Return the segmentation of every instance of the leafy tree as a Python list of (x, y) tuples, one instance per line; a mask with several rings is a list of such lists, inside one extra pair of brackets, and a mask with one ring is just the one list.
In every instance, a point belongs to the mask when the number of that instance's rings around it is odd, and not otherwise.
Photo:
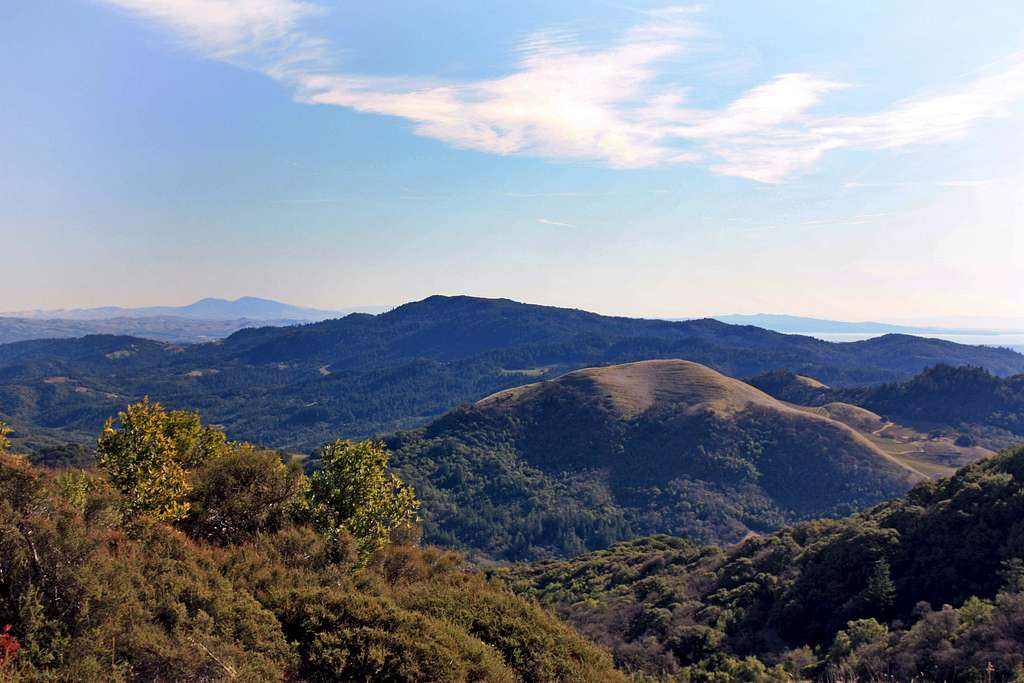
[(190, 511), (183, 525), (194, 536), (221, 544), (236, 543), (252, 538), (259, 533), (276, 531), (283, 527), (289, 515), (290, 509), (299, 497), (305, 480), (300, 464), (296, 461), (286, 466), (276, 452), (243, 445), (228, 454), (212, 459), (192, 473), (190, 483), (192, 490), (188, 497)]
[(420, 503), (416, 498), (413, 489), (388, 470), (389, 453), (381, 442), (371, 441), (355, 442), (344, 440), (338, 440), (323, 447), (320, 454), (322, 469), (312, 475), (308, 496), (311, 518), (315, 526), (330, 539), (336, 537), (340, 531), (347, 531), (357, 540), (360, 556), (364, 562), (372, 552), (381, 548), (390, 540), (393, 531), (414, 524)]
[(848, 656), (855, 651), (867, 645), (884, 639), (888, 634), (888, 628), (873, 618), (852, 620), (847, 625), (846, 629), (838, 632), (829, 654), (829, 659), (837, 661)]
[(10, 440), (6, 437), (12, 430), (7, 425), (0, 421), (0, 453), (6, 452), (10, 445)]
[(130, 405), (118, 415), (118, 426), (115, 430), (113, 418), (108, 419), (98, 443), (97, 452), (99, 464), (105, 469), (111, 482), (124, 496), (121, 506), (122, 512), (129, 516), (148, 512), (165, 521), (175, 521), (187, 516), (190, 505), (185, 499), (191, 490), (187, 470), (228, 452), (230, 447), (222, 433), (212, 427), (201, 425), (199, 413), (180, 411), (167, 411), (159, 404), (146, 397), (141, 402)]

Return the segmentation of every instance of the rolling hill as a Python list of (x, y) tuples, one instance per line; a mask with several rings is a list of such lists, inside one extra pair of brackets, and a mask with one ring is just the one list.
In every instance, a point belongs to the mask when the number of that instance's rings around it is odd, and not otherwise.
[(1024, 356), (1007, 350), (970, 346), (894, 334), (862, 342), (840, 344), (707, 320), (676, 322), (608, 317), (582, 311), (524, 304), (507, 300), (436, 296), (377, 315), (352, 314), (343, 318), (283, 328), (265, 327), (242, 330), (219, 342), (179, 345), (123, 336), (95, 335), (79, 339), (27, 341), (0, 346), (0, 414), (23, 430), (35, 426), (67, 431), (71, 437), (88, 442), (104, 419), (126, 403), (148, 394), (172, 407), (198, 409), (237, 438), (274, 446), (309, 450), (337, 436), (357, 437), (420, 425), (458, 405), (497, 391), (585, 367), (659, 358), (687, 358), (738, 378), (788, 367), (836, 386), (903, 380), (936, 363), (980, 365), (1001, 376), (1024, 372)]
[(851, 403), (900, 422), (904, 428), (912, 428), (958, 439), (963, 445), (980, 444), (995, 448), (1010, 446), (1024, 440), (1024, 374), (1008, 377), (998, 377), (981, 368), (966, 366), (954, 367), (941, 364), (930, 368), (905, 382), (897, 382), (865, 387), (830, 387), (788, 371), (776, 371), (753, 378), (749, 382), (779, 399), (808, 406), (822, 406), (835, 401)]
[(477, 550), (494, 557), (517, 558), (570, 555), (650, 532), (681, 534), (705, 541), (730, 542), (803, 518), (847, 513), (901, 493), (928, 475), (884, 451), (857, 430), (828, 415), (789, 406), (751, 386), (696, 363), (678, 360), (661, 360), (579, 370), (554, 379), (500, 392), (442, 417), (425, 428), (390, 437), (396, 467), (417, 489), (424, 502), (425, 537), (428, 541)]

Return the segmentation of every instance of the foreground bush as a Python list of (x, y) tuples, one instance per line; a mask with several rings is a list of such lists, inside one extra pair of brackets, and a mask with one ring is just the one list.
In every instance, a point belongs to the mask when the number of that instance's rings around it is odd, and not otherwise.
[[(58, 473), (32, 467), (20, 458), (0, 453), (0, 625), (10, 624), (8, 635), (18, 650), (4, 657), (4, 681), (408, 681), (624, 681), (612, 667), (610, 656), (526, 601), (489, 585), (480, 575), (467, 572), (461, 557), (437, 550), (387, 544), (360, 562), (360, 544), (342, 529), (330, 540), (283, 510), (294, 482), (293, 471), (265, 453), (238, 451), (191, 470), (189, 518), (178, 529), (160, 518), (163, 514), (125, 514), (125, 499), (98, 472)], [(265, 509), (254, 533), (234, 507), (248, 496), (280, 503)]]

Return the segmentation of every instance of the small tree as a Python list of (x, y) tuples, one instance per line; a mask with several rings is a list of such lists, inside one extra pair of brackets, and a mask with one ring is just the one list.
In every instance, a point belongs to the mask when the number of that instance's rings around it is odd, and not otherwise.
[(201, 425), (199, 414), (181, 411), (168, 412), (158, 403), (151, 403), (146, 396), (141, 402), (131, 405), (117, 415), (119, 427), (115, 429), (113, 419), (108, 419), (98, 443), (97, 452), (99, 464), (105, 469), (111, 482), (124, 496), (121, 507), (123, 513), (130, 516), (145, 512), (165, 521), (176, 521), (188, 514), (189, 504), (185, 499), (191, 489), (187, 470), (215, 457), (226, 454), (231, 449), (222, 432), (211, 427)]
[(2, 422), (0, 422), (0, 455), (6, 452), (10, 445), (10, 440), (6, 437), (13, 430)]
[(390, 540), (393, 530), (414, 524), (419, 504), (413, 489), (388, 470), (389, 453), (382, 443), (374, 441), (355, 442), (338, 440), (321, 449), (322, 469), (311, 476), (308, 494), (311, 520), (318, 530), (332, 540), (343, 530), (352, 535), (357, 541), (361, 561), (365, 562), (370, 554), (384, 546)]
[(896, 596), (896, 588), (891, 576), (891, 569), (887, 560), (883, 558), (876, 561), (868, 578), (867, 586), (864, 592), (865, 602), (871, 607), (877, 610), (887, 611), (892, 605)]

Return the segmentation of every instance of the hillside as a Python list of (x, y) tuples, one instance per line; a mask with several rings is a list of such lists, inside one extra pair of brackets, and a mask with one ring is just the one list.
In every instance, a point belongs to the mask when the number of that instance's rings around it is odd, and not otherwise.
[[(490, 585), (459, 556), (439, 549), (416, 547), (414, 533), (388, 543), (363, 560), (356, 539), (342, 528), (330, 536), (310, 522), (300, 471), (282, 464), (276, 453), (224, 445), (189, 474), (187, 516), (176, 522), (125, 507), (128, 492), (136, 499), (139, 491), (119, 492), (116, 478), (97, 471), (48, 472), (6, 453), (0, 429), (0, 630), (0, 680), (18, 683), (31, 681), (124, 682), (177, 681), (338, 681), (546, 683), (552, 681), (599, 683), (626, 681), (611, 665), (610, 657), (535, 604)], [(143, 449), (130, 457), (152, 455)]]
[(804, 405), (819, 406), (835, 401), (851, 403), (922, 430), (948, 434), (962, 443), (1004, 446), (1024, 441), (1024, 374), (1003, 378), (977, 367), (938, 365), (928, 369), (907, 381), (867, 387), (841, 387), (809, 386), (803, 378), (786, 371), (768, 373), (752, 379), (751, 383), (779, 399)]
[(709, 671), (741, 680), (847, 680), (1016, 681), (1024, 661), (1024, 506), (1024, 447), (965, 468), (949, 479), (922, 483), (904, 497), (843, 520), (807, 522), (721, 550), (670, 536), (641, 539), (570, 560), (545, 562), (495, 571), (513, 588), (550, 606), (589, 636), (612, 649), (620, 666), (678, 680), (710, 680)]
[(890, 383), (864, 390), (844, 392), (860, 404), (874, 411), (914, 421), (923, 421), (955, 425), (966, 423), (1000, 428), (1024, 437), (1024, 374), (1006, 378), (997, 377), (981, 368), (939, 366), (930, 369), (904, 383)]
[(752, 532), (764, 532), (801, 518), (847, 513), (903, 492), (926, 475), (877, 447), (856, 430), (828, 416), (791, 407), (748, 385), (693, 362), (675, 360), (642, 362), (576, 371), (554, 379), (500, 392), (443, 417), (423, 429), (390, 437), (395, 466), (416, 486), (424, 502), (425, 538), (433, 542), (474, 549), (495, 557), (518, 558), (570, 555), (638, 535), (665, 533), (685, 535), (704, 541), (735, 542)]
[(197, 408), (227, 429), (233, 437), (283, 447), (310, 449), (336, 436), (359, 436), (418, 426), (454, 407), (500, 390), (584, 367), (666, 357), (688, 358), (734, 377), (748, 377), (787, 366), (834, 386), (901, 380), (937, 363), (981, 365), (1000, 375), (1024, 372), (1024, 356), (1010, 351), (897, 335), (841, 345), (707, 320), (677, 322), (608, 317), (576, 310), (530, 305), (507, 300), (464, 297), (431, 297), (379, 315), (353, 314), (339, 319), (285, 328), (266, 327), (242, 330), (219, 342), (186, 346), (115, 336), (93, 336), (72, 340), (40, 340), (0, 346), (0, 414), (25, 430), (34, 426), (67, 431), (71, 439), (87, 440), (94, 427), (120, 406), (149, 394), (172, 406)]

